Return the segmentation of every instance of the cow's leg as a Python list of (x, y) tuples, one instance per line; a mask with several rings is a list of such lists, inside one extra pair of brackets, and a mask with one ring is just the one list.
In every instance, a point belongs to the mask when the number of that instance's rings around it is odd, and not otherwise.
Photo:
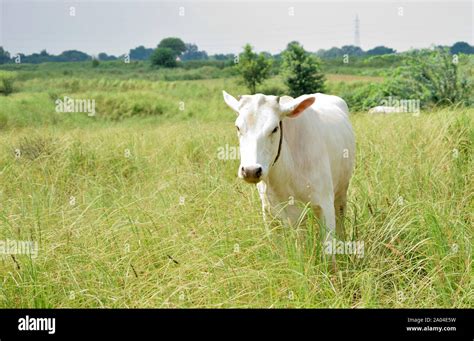
[(323, 221), (323, 224), (325, 228), (325, 242), (330, 241), (334, 238), (335, 238), (336, 224), (335, 210), (334, 209), (333, 203), (325, 203), (321, 205), (320, 204), (321, 212), (321, 217)]
[(266, 185), (266, 184), (262, 182), (258, 182), (257, 187), (261, 201), (262, 205), (262, 214), (266, 231), (267, 235), (269, 235), (271, 231), (269, 227), (271, 220), (269, 216), (270, 212), (270, 206), (267, 195), (266, 190), (267, 190)]
[(334, 203), (334, 207), (336, 219), (336, 234), (339, 239), (344, 240), (345, 240), (344, 218), (345, 217), (347, 200), (346, 192), (344, 190), (344, 193), (340, 195), (335, 199)]
[[(326, 202), (313, 206), (313, 209), (323, 225), (325, 232), (325, 236), (322, 247), (325, 253), (327, 243), (331, 243), (335, 237), (336, 224), (336, 220), (334, 206), (334, 201), (326, 201)], [(331, 256), (333, 269), (335, 271), (337, 270), (336, 265), (336, 261), (335, 252), (333, 252)]]

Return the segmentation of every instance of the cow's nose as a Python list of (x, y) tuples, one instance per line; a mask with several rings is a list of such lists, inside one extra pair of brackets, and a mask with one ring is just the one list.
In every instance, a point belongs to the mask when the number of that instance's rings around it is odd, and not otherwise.
[(262, 174), (262, 167), (258, 166), (251, 166), (245, 167), (241, 166), (241, 172), (244, 179), (248, 182), (255, 183), (259, 181)]

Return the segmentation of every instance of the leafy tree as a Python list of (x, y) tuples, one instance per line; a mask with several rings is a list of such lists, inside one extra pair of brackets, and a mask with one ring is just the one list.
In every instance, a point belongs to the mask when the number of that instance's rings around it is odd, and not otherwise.
[(322, 58), (327, 59), (331, 59), (335, 58), (342, 57), (344, 53), (343, 53), (341, 49), (336, 47), (333, 47), (328, 50), (320, 50), (316, 53)]
[(360, 57), (365, 55), (366, 53), (359, 47), (352, 45), (346, 45), (340, 48), (336, 47), (329, 48), (331, 49), (325, 50), (321, 49), (317, 51), (317, 55), (322, 58), (325, 59), (331, 59), (340, 58), (346, 55)]
[(379, 55), (392, 54), (397, 52), (394, 49), (388, 48), (384, 46), (378, 46), (368, 51), (367, 50), (366, 54), (372, 56)]
[(244, 45), (244, 50), (239, 56), (238, 70), (242, 77), (244, 83), (252, 94), (256, 94), (256, 87), (269, 77), (270, 70), (271, 66), (271, 60), (265, 57), (263, 53), (258, 54), (252, 51), (252, 47), (248, 44)]
[(139, 46), (129, 51), (129, 55), (131, 60), (148, 60), (152, 54), (154, 50), (155, 49), (150, 48), (146, 48), (143, 46)]
[(108, 57), (107, 53), (102, 52), (98, 54), (98, 59), (104, 61), (108, 59)]
[(305, 94), (309, 94), (323, 91), (325, 78), (321, 71), (319, 60), (313, 55), (304, 50), (304, 48), (297, 42), (290, 42), (283, 54), (283, 62), (282, 66), (284, 82), (289, 89), (291, 96), (296, 97)]
[(106, 61), (115, 60), (118, 58), (112, 55), (107, 55), (107, 54), (103, 52), (98, 54), (98, 59), (101, 61)]
[(51, 62), (56, 61), (56, 56), (50, 55), (48, 54), (46, 50), (42, 50), (38, 55), (38, 53), (34, 53), (30, 55), (28, 55), (20, 54), (22, 63), (34, 63), (34, 64), (46, 62)]
[(150, 57), (152, 65), (170, 68), (178, 66), (177, 65), (176, 56), (175, 51), (169, 48), (157, 48)]
[(472, 46), (465, 42), (457, 42), (450, 48), (450, 52), (453, 54), (458, 54), (462, 53), (467, 54), (474, 54), (474, 46)]
[(9, 52), (5, 51), (0, 45), (0, 64), (8, 63), (10, 60), (10, 56)]
[(185, 52), (181, 55), (181, 60), (185, 61), (188, 60), (204, 60), (208, 59), (208, 54), (204, 51), (199, 51), (197, 45), (193, 44), (186, 44), (186, 48)]
[(186, 46), (184, 42), (179, 38), (173, 37), (162, 39), (158, 45), (158, 48), (168, 48), (172, 50), (175, 56), (175, 57), (179, 56), (184, 52), (186, 51)]
[(68, 50), (70, 51), (65, 51), (60, 54), (57, 58), (58, 61), (86, 61), (91, 59), (91, 57), (85, 53), (80, 51), (74, 50)]
[(215, 54), (210, 57), (210, 58), (215, 60), (226, 61), (234, 61), (235, 55), (233, 54)]
[(364, 51), (359, 47), (352, 45), (346, 45), (342, 47), (341, 50), (342, 55), (357, 56), (362, 56), (364, 55)]

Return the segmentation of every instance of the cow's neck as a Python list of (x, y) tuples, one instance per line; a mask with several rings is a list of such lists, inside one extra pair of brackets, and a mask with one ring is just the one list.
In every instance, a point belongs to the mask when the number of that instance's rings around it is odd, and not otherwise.
[(289, 148), (288, 144), (283, 137), (279, 157), (270, 170), (268, 177), (267, 186), (267, 190), (281, 197), (286, 197), (293, 194), (288, 191), (292, 186), (293, 176), (295, 176), (294, 164)]

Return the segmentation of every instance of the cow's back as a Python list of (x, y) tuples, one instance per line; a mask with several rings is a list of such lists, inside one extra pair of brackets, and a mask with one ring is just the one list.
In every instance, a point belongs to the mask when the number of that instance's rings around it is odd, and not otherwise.
[(342, 191), (346, 191), (354, 167), (355, 147), (355, 140), (351, 124), (349, 120), (349, 113), (347, 105), (341, 97), (317, 93), (315, 103), (298, 117), (293, 119), (287, 119), (284, 124), (285, 136), (296, 162), (306, 177), (315, 172), (322, 178), (326, 177), (325, 171), (329, 168), (335, 196)]

